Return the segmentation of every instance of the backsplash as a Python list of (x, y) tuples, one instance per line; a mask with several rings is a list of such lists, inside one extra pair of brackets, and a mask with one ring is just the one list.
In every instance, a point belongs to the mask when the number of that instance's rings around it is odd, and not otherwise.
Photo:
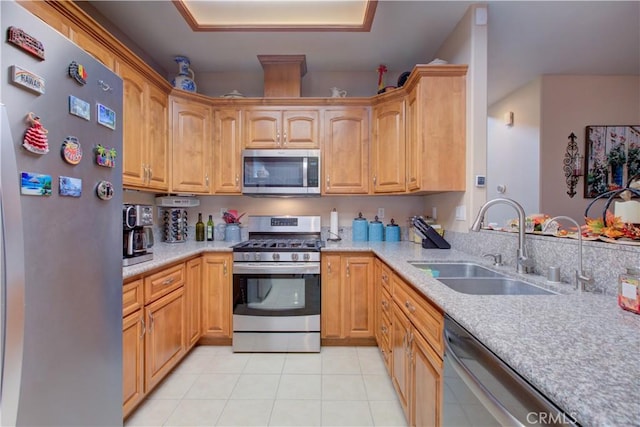
[[(598, 241), (583, 241), (583, 268), (594, 280), (594, 285), (587, 285), (587, 289), (596, 292), (600, 292), (610, 295), (617, 295), (618, 275), (626, 271), (627, 266), (640, 266), (640, 247), (609, 243)], [(546, 276), (548, 268), (552, 266), (560, 267), (561, 275), (561, 281), (574, 284), (574, 272), (578, 267), (578, 240), (567, 238), (527, 234), (525, 244), (530, 257), (535, 261), (535, 274)], [(518, 234), (498, 231), (481, 230), (480, 232), (470, 232), (466, 233), (449, 231), (445, 232), (445, 237), (451, 244), (453, 248), (477, 256), (482, 256), (488, 253), (500, 253), (505, 265), (516, 266), (516, 253), (518, 245)]]

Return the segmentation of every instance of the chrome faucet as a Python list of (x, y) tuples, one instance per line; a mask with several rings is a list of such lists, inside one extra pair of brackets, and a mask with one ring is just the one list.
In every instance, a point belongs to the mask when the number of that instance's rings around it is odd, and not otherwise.
[(506, 204), (511, 206), (518, 212), (518, 220), (519, 246), (517, 252), (517, 273), (533, 273), (533, 260), (528, 257), (525, 245), (525, 223), (526, 219), (524, 210), (522, 206), (514, 200), (506, 198), (496, 198), (485, 203), (480, 209), (475, 220), (470, 229), (472, 231), (479, 231), (481, 227), (486, 212), (488, 208), (496, 204)]
[(579, 291), (583, 291), (585, 287), (585, 284), (590, 284), (593, 282), (593, 278), (586, 275), (583, 269), (582, 253), (583, 241), (582, 234), (579, 223), (570, 217), (566, 216), (557, 216), (550, 219), (543, 228), (541, 232), (545, 232), (550, 227), (551, 223), (557, 220), (562, 219), (572, 222), (577, 228), (579, 237), (578, 242), (578, 263), (579, 267), (575, 272), (575, 286)]

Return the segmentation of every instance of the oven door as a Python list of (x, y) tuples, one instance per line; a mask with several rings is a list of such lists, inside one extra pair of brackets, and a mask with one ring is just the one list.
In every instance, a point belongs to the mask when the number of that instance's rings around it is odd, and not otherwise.
[(233, 286), (233, 302), (234, 330), (262, 330), (270, 324), (279, 323), (276, 318), (291, 319), (288, 323), (277, 326), (278, 330), (297, 328), (295, 318), (305, 323), (309, 322), (303, 319), (310, 316), (320, 316), (320, 268), (318, 263), (284, 263), (234, 263)]

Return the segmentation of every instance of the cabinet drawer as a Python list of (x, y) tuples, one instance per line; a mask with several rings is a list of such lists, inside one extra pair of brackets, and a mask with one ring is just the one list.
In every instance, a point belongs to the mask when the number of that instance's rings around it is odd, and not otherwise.
[(392, 331), (390, 317), (384, 314), (382, 314), (380, 321), (380, 334), (381, 340), (380, 347), (385, 350), (390, 351), (391, 343), (391, 329)]
[(390, 318), (391, 317), (391, 313), (392, 301), (389, 291), (388, 291), (383, 288), (380, 295), (381, 312), (385, 314), (386, 316)]
[(145, 305), (161, 297), (180, 287), (184, 284), (185, 273), (184, 264), (182, 263), (146, 277), (144, 283), (144, 289)]
[(123, 286), (123, 318), (141, 308), (144, 302), (143, 291), (143, 279), (139, 279), (128, 283)]
[(444, 319), (443, 314), (432, 305), (425, 297), (421, 296), (401, 279), (395, 273), (392, 277), (392, 289), (393, 299), (397, 302), (401, 309), (420, 332), (425, 336), (441, 358), (443, 357), (443, 335)]

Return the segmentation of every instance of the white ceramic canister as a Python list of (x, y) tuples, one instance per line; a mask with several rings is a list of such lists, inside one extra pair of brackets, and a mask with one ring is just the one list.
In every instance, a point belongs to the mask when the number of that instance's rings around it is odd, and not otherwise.
[(366, 218), (362, 217), (362, 213), (360, 212), (358, 217), (352, 221), (352, 241), (368, 241), (368, 226)]

